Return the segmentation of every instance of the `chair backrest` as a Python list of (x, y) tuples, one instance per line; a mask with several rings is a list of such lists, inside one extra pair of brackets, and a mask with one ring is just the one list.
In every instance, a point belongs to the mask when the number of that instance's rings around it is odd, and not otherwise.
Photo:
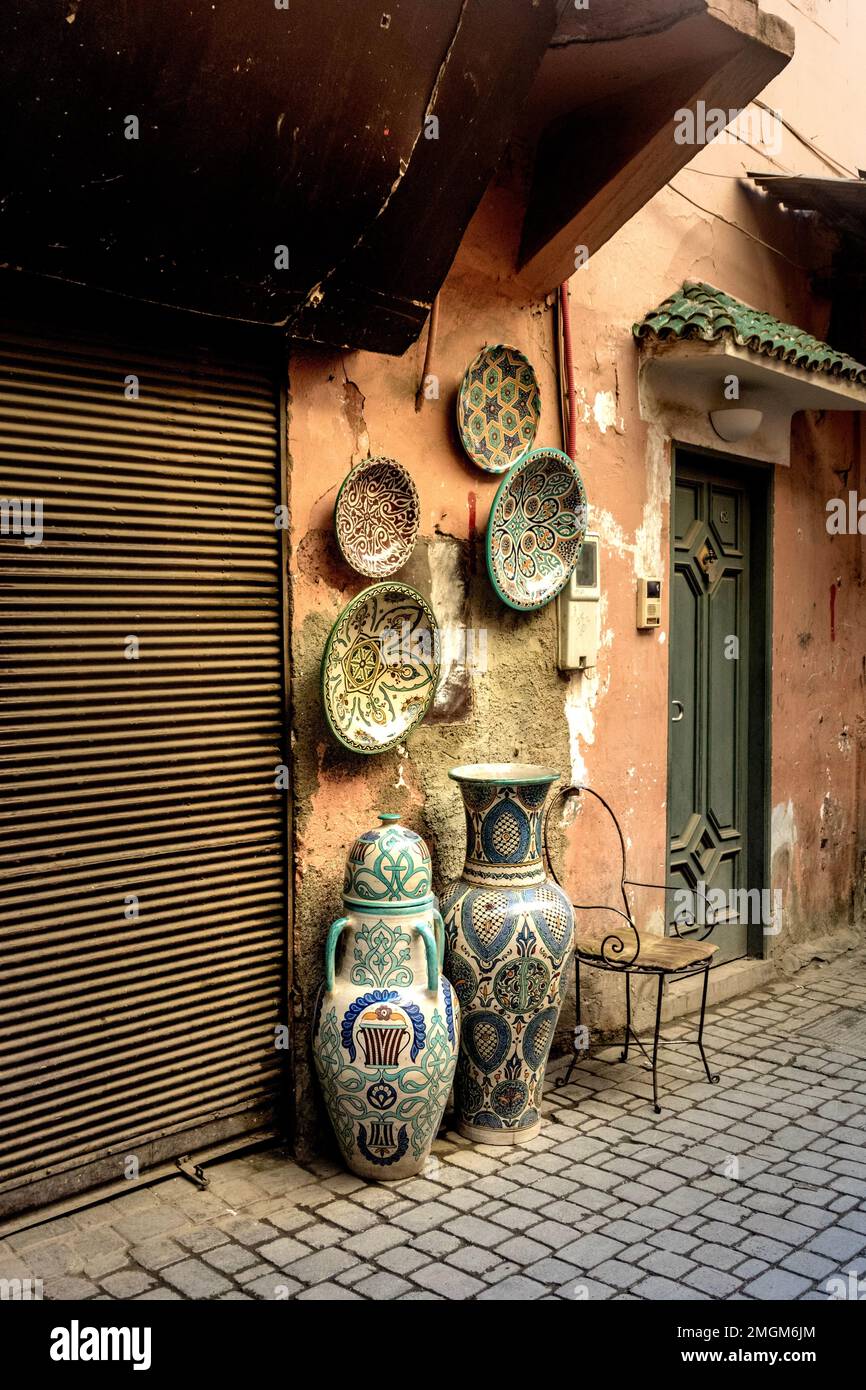
[(640, 952), (640, 934), (634, 921), (626, 887), (626, 845), (621, 826), (612, 808), (603, 796), (592, 788), (582, 784), (572, 784), (560, 789), (551, 801), (544, 822), (543, 842), (546, 860), (551, 877), (565, 891), (554, 866), (550, 852), (548, 832), (550, 817), (555, 807), (569, 798), (586, 794), (594, 798), (604, 809), (615, 827), (620, 849), (619, 889), (624, 909), (618, 908), (609, 903), (572, 903), (577, 912), (597, 912), (613, 913), (619, 919), (613, 927), (609, 925), (593, 934), (598, 936), (598, 957), (612, 968), (634, 964)]

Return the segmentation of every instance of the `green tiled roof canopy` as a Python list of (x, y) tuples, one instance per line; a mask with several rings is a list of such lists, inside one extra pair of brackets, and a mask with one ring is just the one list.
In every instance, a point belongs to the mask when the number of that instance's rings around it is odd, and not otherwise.
[(793, 325), (785, 324), (771, 315), (754, 309), (707, 283), (689, 281), (632, 327), (636, 339), (699, 339), (709, 342), (720, 341), (726, 334), (737, 345), (804, 369), (846, 379), (859, 384), (866, 384), (866, 366)]

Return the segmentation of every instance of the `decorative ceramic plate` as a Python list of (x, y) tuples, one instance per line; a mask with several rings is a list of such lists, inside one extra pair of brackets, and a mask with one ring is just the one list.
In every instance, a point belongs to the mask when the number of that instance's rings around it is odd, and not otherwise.
[(463, 445), (472, 461), (486, 471), (500, 474), (507, 471), (532, 448), (538, 425), (541, 407), (539, 385), (532, 365), (520, 350), (506, 345), (486, 346), (467, 368), (458, 396), (457, 409), (458, 428)]
[(588, 508), (582, 479), (574, 462), (562, 451), (547, 447), (530, 453), (508, 473), (499, 486), (490, 514), (486, 547), (488, 571), (498, 595), (512, 608), (527, 611), (545, 606), (564, 588), (579, 557), (588, 525)]
[(392, 574), (408, 560), (414, 548), (420, 524), (420, 504), (413, 478), (402, 465), (388, 458), (378, 457), (362, 461), (347, 475), (338, 492), (335, 507), (335, 526), (338, 542), (344, 557), (355, 570), (368, 577), (383, 578)]
[(352, 751), (369, 754), (384, 752), (399, 743), (424, 717), (435, 695), (439, 672), (439, 634), (435, 616), (424, 598), (414, 588), (396, 581), (385, 581), (366, 588), (345, 607), (329, 635), (322, 661), (322, 693), (327, 722), (337, 739)]

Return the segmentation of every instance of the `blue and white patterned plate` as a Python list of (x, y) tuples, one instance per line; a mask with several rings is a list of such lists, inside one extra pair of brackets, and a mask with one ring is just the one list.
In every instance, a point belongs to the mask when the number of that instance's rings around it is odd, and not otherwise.
[(493, 503), (488, 524), (486, 550), (488, 571), (495, 590), (508, 606), (525, 612), (544, 607), (564, 588), (579, 557), (588, 526), (588, 507), (581, 475), (570, 457), (556, 448), (535, 449), (513, 467), (501, 483)]
[(367, 587), (347, 605), (332, 628), (323, 655), (321, 677), (324, 708), (329, 727), (339, 741), (352, 751), (368, 754), (381, 753), (397, 745), (423, 719), (435, 695), (439, 673), (439, 635), (435, 616), (425, 599), (413, 587), (393, 580)]
[(484, 471), (503, 474), (531, 449), (537, 432), (541, 406), (538, 382), (532, 365), (519, 349), (501, 344), (485, 347), (467, 368), (457, 399), (457, 421), (461, 442), (472, 461)]

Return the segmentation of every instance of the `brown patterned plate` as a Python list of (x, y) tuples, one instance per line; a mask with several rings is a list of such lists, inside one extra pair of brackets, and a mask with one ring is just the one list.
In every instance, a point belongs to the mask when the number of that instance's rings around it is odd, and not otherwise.
[(345, 478), (337, 495), (334, 514), (337, 539), (344, 558), (359, 573), (372, 578), (385, 578), (403, 566), (412, 554), (420, 527), (420, 504), (414, 481), (405, 467), (390, 458), (378, 457), (362, 461)]

